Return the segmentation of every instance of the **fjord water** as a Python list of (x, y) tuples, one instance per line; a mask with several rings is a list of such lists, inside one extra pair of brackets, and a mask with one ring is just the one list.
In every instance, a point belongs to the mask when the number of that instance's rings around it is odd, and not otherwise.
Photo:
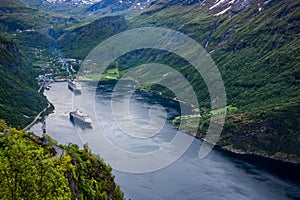
[[(198, 158), (198, 152), (201, 145), (201, 140), (194, 140), (189, 149), (176, 162), (169, 166), (153, 172), (137, 174), (122, 172), (115, 170), (113, 172), (116, 177), (116, 181), (125, 193), (126, 198), (130, 198), (134, 200), (144, 200), (153, 199), (157, 200), (170, 199), (202, 199), (206, 200), (237, 199), (270, 199), (274, 200), (291, 199), (300, 199), (300, 185), (290, 181), (282, 177), (280, 178), (260, 168), (243, 161), (236, 159), (214, 150), (204, 159)], [(177, 129), (172, 125), (171, 121), (174, 116), (179, 115), (178, 104), (173, 101), (161, 98), (151, 93), (137, 92), (130, 98), (129, 107), (131, 115), (135, 117), (135, 122), (142, 126), (149, 120), (149, 109), (156, 105), (161, 105), (167, 113), (166, 118), (166, 122), (161, 133), (149, 138), (135, 138), (123, 133), (115, 123), (111, 108), (111, 95), (113, 90), (114, 82), (106, 82), (99, 85), (93, 102), (97, 119), (103, 128), (105, 134), (114, 144), (127, 151), (138, 153), (145, 152), (151, 152), (159, 149), (160, 145), (168, 143), (175, 136)], [(45, 91), (45, 94), (49, 100), (56, 108), (53, 114), (49, 115), (46, 120), (48, 134), (60, 143), (65, 144), (74, 143), (82, 146), (85, 141), (82, 141), (80, 135), (76, 130), (80, 129), (85, 134), (89, 134), (90, 129), (83, 127), (75, 127), (69, 120), (69, 112), (74, 109), (72, 106), (72, 92), (68, 90), (66, 83), (54, 83), (50, 91)], [(125, 94), (121, 94), (115, 95), (119, 107), (129, 102), (124, 101)], [(30, 129), (38, 135), (42, 134), (41, 124), (37, 124)], [(91, 88), (86, 91), (92, 93), (96, 90), (87, 83), (83, 83), (83, 88)], [(164, 114), (163, 110), (158, 109), (153, 113), (163, 119)], [(104, 159), (109, 163), (109, 158)], [(130, 86), (130, 82), (126, 83)]]

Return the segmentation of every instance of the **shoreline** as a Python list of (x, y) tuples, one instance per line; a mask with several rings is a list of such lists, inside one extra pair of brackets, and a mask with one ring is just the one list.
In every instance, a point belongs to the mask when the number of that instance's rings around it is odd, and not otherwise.
[[(247, 152), (240, 149), (236, 149), (232, 147), (230, 148), (226, 147), (228, 146), (223, 146), (216, 144), (214, 148), (221, 150), (225, 152), (229, 152), (240, 156), (256, 156), (271, 160), (293, 165), (297, 165), (300, 170), (300, 162), (295, 161), (286, 159), (282, 159), (275, 157), (269, 156), (264, 154), (253, 152)], [(139, 88), (137, 89), (141, 91), (153, 93), (158, 95), (162, 98), (174, 101), (179, 102), (179, 101), (173, 98), (168, 97), (159, 93), (159, 92), (152, 90), (147, 90), (143, 88)], [(191, 136), (201, 140), (204, 141), (204, 139), (195, 135), (195, 134), (184, 130), (180, 130), (187, 134), (191, 135)], [(104, 79), (97, 82), (99, 82), (104, 81), (102, 82), (111, 81), (118, 81), (118, 79)], [(178, 128), (173, 122), (172, 123), (176, 128)], [(125, 80), (133, 81), (135, 80), (127, 79)], [(83, 80), (86, 81), (95, 81), (93, 80)], [(190, 106), (193, 108), (193, 105)], [(184, 103), (186, 102), (181, 102)]]
[[(213, 150), (217, 151), (218, 152), (227, 157), (238, 160), (247, 162), (248, 163), (258, 167), (263, 170), (265, 170), (281, 178), (286, 179), (293, 182), (297, 184), (300, 184), (300, 163), (287, 160), (285, 160), (264, 155), (253, 152), (247, 152), (237, 149), (232, 148), (232, 149), (225, 148), (224, 146), (221, 146), (217, 144), (213, 146)], [(182, 132), (191, 136), (198, 140), (209, 142), (201, 138), (196, 136), (192, 133), (181, 130)], [(173, 124), (176, 128), (178, 128), (177, 126)]]
[[(254, 152), (247, 152), (240, 149), (236, 149), (232, 147), (230, 148), (216, 144), (215, 146), (214, 144), (214, 149), (225, 152), (237, 155), (240, 157), (245, 156), (245, 157), (250, 156), (258, 157), (263, 158), (277, 162), (282, 162), (286, 164), (296, 165), (298, 170), (300, 170), (300, 162), (295, 161), (290, 159), (282, 159), (275, 157), (269, 156), (267, 155)], [(178, 100), (171, 98), (168, 97), (161, 94), (156, 91), (150, 90), (149, 91), (145, 89), (140, 89), (140, 90), (148, 92), (152, 92), (156, 94), (157, 94), (163, 98), (179, 102)], [(204, 139), (195, 135), (195, 134), (184, 130), (180, 130), (183, 132), (197, 139), (204, 141)], [(177, 128), (178, 128), (173, 122), (172, 120), (172, 124)], [(183, 117), (184, 115), (182, 116), (177, 116), (179, 117)], [(300, 174), (299, 176), (299, 181), (300, 179)], [(194, 106), (192, 105), (191, 105), (192, 107)]]
[(300, 163), (291, 162), (270, 157), (254, 153), (246, 153), (248, 152), (241, 153), (232, 151), (224, 148), (218, 145), (216, 145), (213, 149), (223, 154), (232, 158), (244, 161), (251, 164), (259, 167), (262, 169), (266, 170), (271, 173), (282, 178), (287, 178), (292, 181), (298, 183), (296, 184), (300, 184), (300, 176), (299, 172), (300, 168)]
[[(277, 161), (278, 161), (290, 164), (299, 165), (299, 170), (300, 168), (300, 162), (290, 160), (286, 159), (282, 159), (275, 157), (269, 156), (262, 153), (252, 152), (247, 152), (243, 150), (234, 148), (231, 145), (230, 148), (227, 146), (222, 146), (218, 144), (215, 144), (214, 147), (215, 148), (219, 150), (221, 150), (225, 152), (229, 152), (237, 155), (244, 156), (242, 155), (249, 156), (257, 156), (272, 160)], [(193, 133), (183, 130), (181, 130), (182, 132), (202, 141), (205, 141), (211, 144), (210, 142), (202, 138), (197, 136)], [(177, 128), (178, 128), (174, 123), (172, 124)]]
[[(300, 183), (300, 174), (298, 173), (300, 169), (300, 163), (291, 161), (292, 160), (287, 160), (276, 158), (269, 156), (253, 152), (246, 152), (238, 149), (230, 148), (230, 149), (225, 146), (221, 146), (217, 144), (212, 148), (223, 154), (232, 158), (236, 158), (236, 159), (245, 161), (256, 166), (260, 166), (263, 169), (265, 169), (279, 176), (284, 175), (283, 177), (288, 177), (288, 178)], [(155, 91), (150, 91), (143, 89), (138, 89), (142, 91), (154, 93), (165, 99), (176, 101), (172, 98), (168, 98), (160, 94)], [(204, 139), (200, 137), (195, 136), (195, 134), (187, 131), (181, 130), (183, 132), (197, 139), (204, 141)], [(114, 79), (104, 79), (97, 82), (102, 82), (119, 81)], [(84, 80), (84, 82), (93, 82), (93, 80)], [(50, 107), (48, 107), (43, 110), (44, 112)], [(53, 105), (48, 100), (49, 105)], [(178, 128), (173, 122), (172, 124), (177, 128)], [(33, 125), (38, 121), (37, 119)]]
[[(259, 167), (281, 177), (285, 177), (291, 179), (291, 180), (300, 184), (300, 172), (299, 174), (300, 167), (300, 163), (294, 161), (282, 159), (277, 158), (253, 152), (246, 152), (239, 149), (230, 148), (232, 149), (230, 149), (225, 146), (220, 146), (222, 145), (215, 144), (213, 148), (215, 150), (229, 157), (248, 162), (249, 163)], [(182, 130), (181, 129), (182, 132), (191, 136), (199, 140), (208, 142), (209, 141), (203, 139), (203, 138), (195, 136), (195, 134)], [(174, 123), (173, 125), (177, 128), (178, 128)]]
[[(45, 108), (40, 112), (36, 115), (32, 122), (22, 129), (22, 131), (27, 131), (39, 121), (42, 114), (46, 113), (49, 109), (50, 108), (54, 106), (51, 104), (52, 103), (48, 101), (48, 104), (46, 108)], [(50, 113), (45, 114), (47, 115)]]

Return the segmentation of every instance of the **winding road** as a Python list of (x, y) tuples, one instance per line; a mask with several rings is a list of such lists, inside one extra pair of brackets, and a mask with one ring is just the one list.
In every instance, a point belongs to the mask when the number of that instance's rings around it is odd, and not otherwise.
[(26, 131), (32, 127), (40, 117), (42, 114), (43, 113), (49, 108), (50, 108), (50, 104), (49, 102), (46, 108), (45, 108), (39, 113), (38, 114), (31, 123), (26, 126), (26, 127), (21, 130)]

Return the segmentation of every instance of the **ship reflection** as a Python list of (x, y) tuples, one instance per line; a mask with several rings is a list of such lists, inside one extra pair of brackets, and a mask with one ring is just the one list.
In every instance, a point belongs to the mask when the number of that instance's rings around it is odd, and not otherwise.
[(71, 118), (69, 119), (71, 123), (72, 123), (74, 127), (78, 127), (84, 130), (85, 129), (92, 129), (92, 125), (88, 123), (85, 123), (79, 120), (73, 119), (75, 118)]
[(74, 93), (76, 95), (80, 95), (81, 93), (81, 91), (79, 90), (74, 90), (69, 87), (67, 88)]

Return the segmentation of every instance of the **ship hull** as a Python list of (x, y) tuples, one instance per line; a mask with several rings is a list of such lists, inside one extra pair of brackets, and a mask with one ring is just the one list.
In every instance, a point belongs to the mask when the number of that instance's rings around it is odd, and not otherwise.
[(68, 80), (68, 88), (72, 91), (77, 94), (81, 94), (81, 90), (78, 88), (76, 86), (72, 81)]
[(81, 90), (78, 89), (73, 87), (72, 85), (68, 84), (68, 88), (75, 93), (80, 94), (81, 94)]
[(92, 124), (88, 122), (86, 122), (81, 119), (76, 117), (71, 114), (70, 115), (70, 121), (75, 125), (85, 128), (92, 128)]

